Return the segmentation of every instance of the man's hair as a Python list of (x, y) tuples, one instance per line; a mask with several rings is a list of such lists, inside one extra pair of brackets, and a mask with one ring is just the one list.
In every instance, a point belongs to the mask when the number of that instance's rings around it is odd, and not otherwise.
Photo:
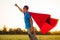
[(23, 7), (26, 8), (28, 10), (30, 8), (26, 5)]

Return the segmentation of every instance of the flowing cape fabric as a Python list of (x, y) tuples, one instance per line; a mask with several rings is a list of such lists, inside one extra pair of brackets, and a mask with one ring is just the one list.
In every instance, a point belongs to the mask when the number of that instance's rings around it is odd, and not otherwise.
[(29, 12), (32, 17), (40, 29), (43, 35), (44, 34), (45, 34), (57, 25), (58, 19), (52, 18), (51, 19), (51, 15), (47, 14), (39, 13)]

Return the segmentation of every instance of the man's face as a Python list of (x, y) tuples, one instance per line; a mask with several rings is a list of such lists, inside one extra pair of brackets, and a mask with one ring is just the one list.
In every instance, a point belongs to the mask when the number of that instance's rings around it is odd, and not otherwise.
[(27, 12), (28, 10), (25, 6), (23, 9), (24, 12)]

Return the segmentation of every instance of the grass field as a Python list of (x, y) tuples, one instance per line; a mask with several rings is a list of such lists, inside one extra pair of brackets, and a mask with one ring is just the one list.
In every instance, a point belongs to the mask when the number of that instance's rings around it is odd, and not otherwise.
[[(28, 35), (0, 35), (0, 40), (29, 40), (29, 39)], [(60, 40), (60, 35), (37, 35), (38, 40)]]

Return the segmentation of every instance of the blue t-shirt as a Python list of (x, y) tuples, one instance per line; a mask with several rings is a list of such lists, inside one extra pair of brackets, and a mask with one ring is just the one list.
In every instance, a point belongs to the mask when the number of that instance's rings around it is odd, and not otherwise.
[(29, 29), (31, 26), (30, 22), (31, 14), (30, 16), (29, 12), (25, 12), (24, 15), (25, 27), (27, 29)]

